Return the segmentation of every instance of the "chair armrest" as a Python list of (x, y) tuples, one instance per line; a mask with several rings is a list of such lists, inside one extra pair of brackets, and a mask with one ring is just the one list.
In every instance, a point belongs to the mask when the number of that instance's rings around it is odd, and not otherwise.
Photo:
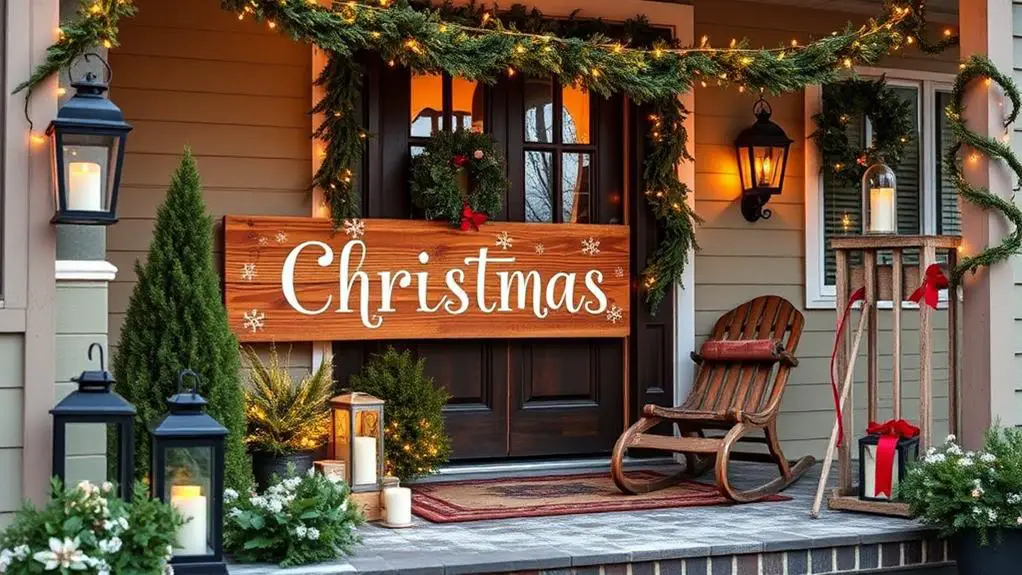
[(780, 352), (779, 357), (778, 355), (780, 361), (789, 365), (790, 366), (795, 367), (799, 365), (798, 359), (791, 353), (785, 350)]
[(692, 361), (698, 364), (699, 364), (703, 363), (704, 359), (703, 358), (698, 352), (694, 351), (690, 352), (690, 357)]

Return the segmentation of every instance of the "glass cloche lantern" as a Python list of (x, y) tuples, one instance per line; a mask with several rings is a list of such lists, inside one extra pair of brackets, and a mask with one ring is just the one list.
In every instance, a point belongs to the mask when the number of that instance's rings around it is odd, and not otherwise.
[(896, 175), (890, 167), (881, 162), (872, 165), (865, 172), (862, 179), (862, 221), (865, 234), (897, 234), (897, 212)]
[(330, 399), (332, 424), (332, 430), (330, 438), (330, 450), (332, 458), (344, 462), (345, 478), (353, 492), (378, 491), (384, 474), (384, 422), (383, 417), (384, 401), (369, 394), (358, 392), (349, 392)]

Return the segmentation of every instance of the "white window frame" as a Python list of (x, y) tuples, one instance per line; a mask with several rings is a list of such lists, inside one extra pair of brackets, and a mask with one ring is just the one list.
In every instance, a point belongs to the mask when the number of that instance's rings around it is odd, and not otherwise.
[[(805, 87), (804, 124), (807, 138), (805, 158), (805, 308), (810, 309), (834, 309), (836, 305), (836, 286), (825, 284), (823, 226), (824, 217), (823, 182), (819, 149), (807, 137), (817, 129), (812, 118), (822, 110), (822, 86), (814, 85)], [(885, 75), (888, 85), (917, 87), (920, 92), (919, 123), (922, 140), (921, 166), (923, 187), (921, 200), (923, 233), (930, 234), (936, 233), (936, 202), (937, 182), (933, 176), (936, 172), (936, 91), (952, 91), (954, 75), (945, 73), (866, 67), (855, 67), (855, 73), (862, 77), (878, 78)], [(890, 302), (880, 302), (878, 307), (890, 307)], [(916, 307), (911, 303), (904, 303), (905, 307)]]

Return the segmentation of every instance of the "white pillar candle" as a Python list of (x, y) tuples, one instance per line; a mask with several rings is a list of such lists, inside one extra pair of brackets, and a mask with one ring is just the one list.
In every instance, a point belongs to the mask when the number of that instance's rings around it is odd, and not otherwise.
[(67, 185), (68, 194), (67, 199), (67, 208), (71, 210), (90, 211), (103, 211), (101, 169), (99, 164), (91, 162), (71, 162), (68, 166), (69, 175)]
[(402, 487), (393, 487), (384, 490), (385, 514), (385, 521), (388, 525), (397, 526), (406, 525), (411, 523), (411, 489)]
[(354, 439), (353, 452), (353, 485), (375, 484), (377, 481), (377, 438), (369, 436), (356, 436)]
[(179, 529), (177, 535), (177, 546), (174, 550), (174, 555), (205, 555), (207, 551), (207, 498), (201, 495), (201, 486), (185, 485), (173, 485), (171, 489), (171, 504), (183, 517), (186, 521)]
[(870, 188), (870, 231), (880, 233), (896, 233), (895, 210), (895, 192), (894, 188)]

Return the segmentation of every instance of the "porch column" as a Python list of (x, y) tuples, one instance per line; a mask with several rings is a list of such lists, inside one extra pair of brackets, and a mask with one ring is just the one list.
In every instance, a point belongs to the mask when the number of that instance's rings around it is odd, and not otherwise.
[[(980, 447), (984, 430), (998, 418), (1004, 426), (1019, 423), (1020, 415), (1014, 412), (1015, 396), (1014, 352), (1021, 342), (1015, 342), (1013, 326), (1013, 271), (1009, 261), (979, 270), (977, 274), (965, 278), (961, 344), (960, 432), (966, 445), (971, 448)], [(1013, 64), (1012, 45), (1012, 3), (1002, 0), (960, 0), (961, 55), (963, 59), (973, 54), (985, 54), (1000, 71), (1011, 74)], [(976, 82), (967, 94), (965, 120), (972, 131), (995, 138), (1003, 136), (1004, 97), (999, 89)], [(973, 255), (986, 246), (999, 244), (1007, 231), (1007, 225), (1001, 215), (983, 210), (967, 202), (960, 201), (962, 213), (963, 255)], [(974, 160), (971, 149), (964, 149), (964, 174), (972, 185), (985, 187), (1004, 198), (1011, 198), (1012, 184), (1009, 170), (1003, 165), (980, 154)]]

